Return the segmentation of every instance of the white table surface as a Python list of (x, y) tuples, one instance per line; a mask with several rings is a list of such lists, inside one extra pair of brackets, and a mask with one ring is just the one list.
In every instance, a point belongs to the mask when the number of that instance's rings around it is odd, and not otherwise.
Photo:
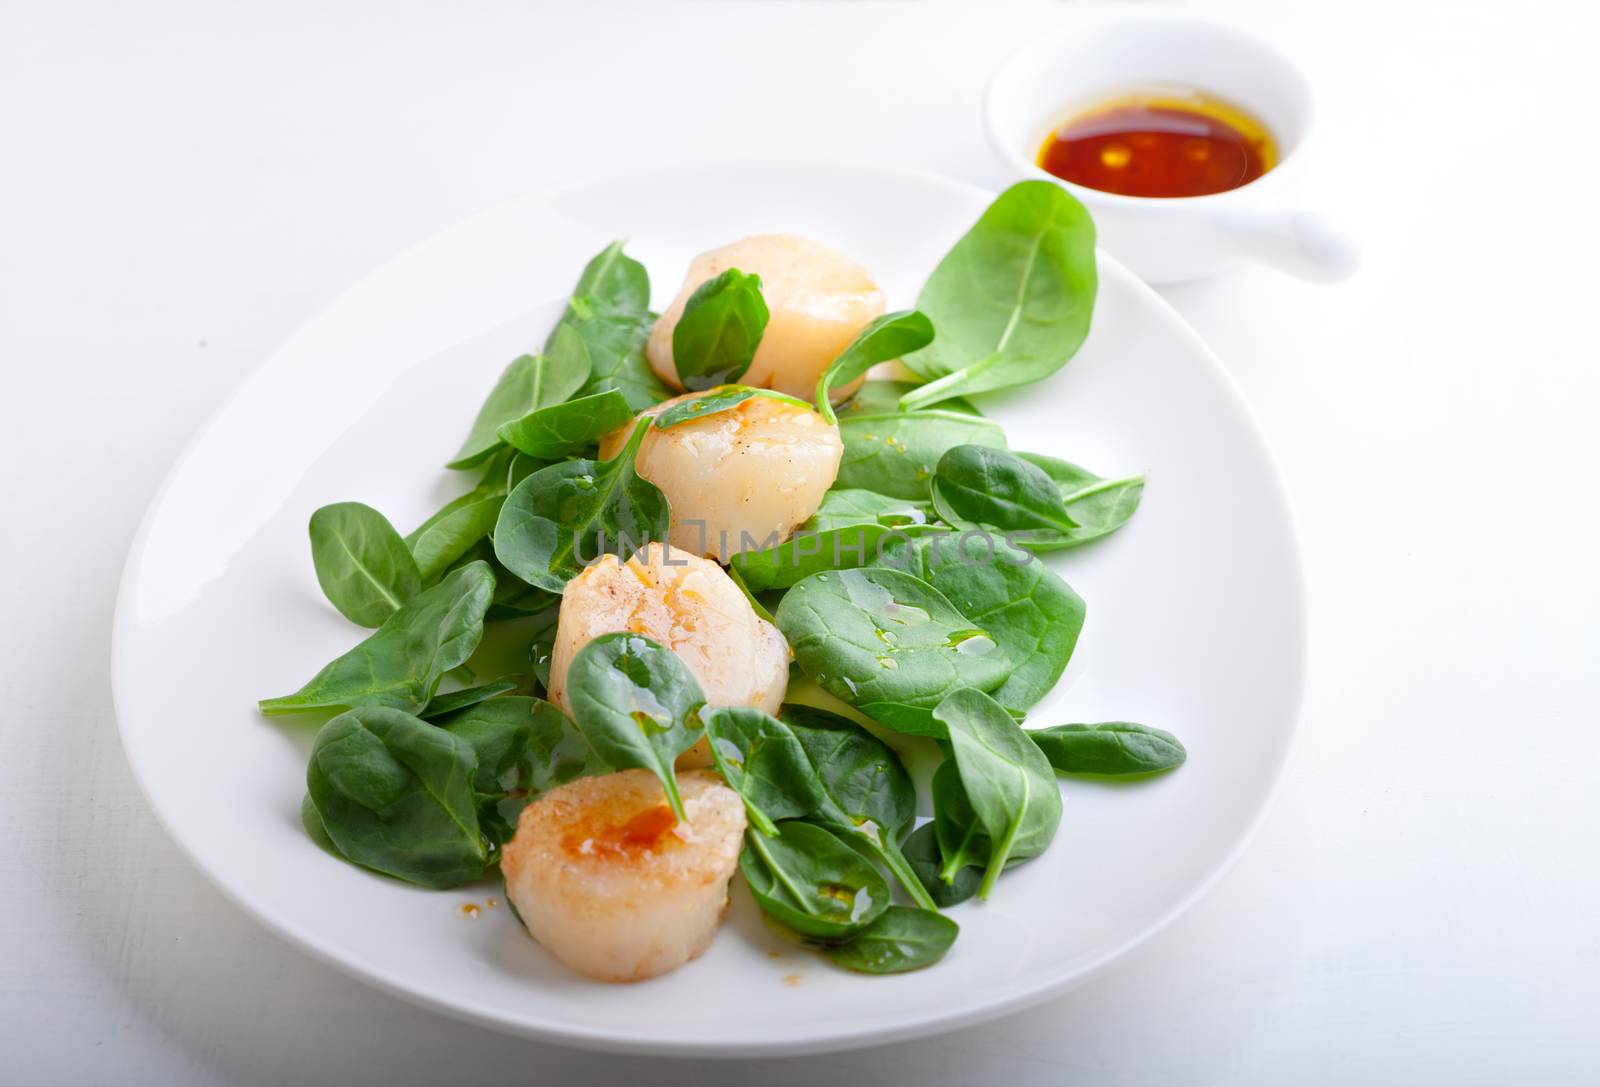
[(1578, 3), (1218, 2), (1191, 5), (1237, 16), (1300, 54), (1321, 89), (1325, 140), (1319, 197), (1366, 236), (1368, 265), (1347, 285), (1313, 288), (1259, 269), (1165, 292), (1228, 362), (1278, 453), (1298, 510), (1313, 613), (1311, 677), (1297, 751), (1263, 829), (1236, 868), (1196, 909), (1104, 976), (1031, 1012), (923, 1042), (803, 1060), (712, 1064), (590, 1055), (481, 1032), (375, 992), (281, 944), (222, 899), (178, 854), (137, 793), (115, 734), (107, 676), (108, 626), (125, 548), (144, 506), (187, 437), (242, 376), (342, 289), (387, 257), (496, 200), (650, 162), (750, 153), (785, 153), (905, 164), (997, 186), (1008, 180), (980, 132), (980, 89), (1001, 55), (1069, 14), (1064, 3), (778, 2), (558, 6), (280, 0), (269, 4), (8, 2), (0, 15), (0, 796), (0, 1081), (21, 1084), (521, 1083), (1177, 1084), (1593, 1083), (1600, 1079), (1600, 520), (1594, 116), (1594, 21)]

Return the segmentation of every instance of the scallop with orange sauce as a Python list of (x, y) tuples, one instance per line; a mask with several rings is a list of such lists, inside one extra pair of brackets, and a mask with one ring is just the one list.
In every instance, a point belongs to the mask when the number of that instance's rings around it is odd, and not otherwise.
[(579, 779), (551, 791), (522, 810), (514, 838), (504, 846), (501, 861), (507, 893), (530, 934), (571, 969), (592, 978), (617, 982), (639, 981), (671, 971), (701, 954), (710, 944), (728, 903), (728, 884), (736, 868), (746, 822), (742, 800), (712, 772), (691, 770), (677, 776), (687, 820), (675, 820), (660, 783), (650, 772), (638, 769)]

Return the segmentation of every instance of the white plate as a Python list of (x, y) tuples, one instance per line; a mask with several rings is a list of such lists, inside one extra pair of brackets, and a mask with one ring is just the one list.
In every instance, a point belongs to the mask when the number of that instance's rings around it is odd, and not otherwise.
[(668, 977), (629, 987), (584, 982), (561, 968), (501, 908), (467, 921), (458, 907), (500, 893), (489, 883), (442, 893), (412, 888), (331, 860), (304, 837), (297, 819), (313, 722), (258, 717), (255, 700), (291, 691), (362, 635), (322, 601), (311, 570), (305, 521), (320, 504), (359, 498), (408, 528), (462, 486), (442, 470), (504, 361), (543, 339), (587, 257), (618, 236), (651, 271), (658, 305), (674, 291), (691, 254), (749, 233), (784, 230), (827, 240), (866, 263), (896, 306), (912, 304), (923, 277), (987, 204), (991, 194), (948, 180), (861, 168), (790, 163), (680, 169), (634, 176), (504, 205), (441, 234), (368, 277), (266, 362), (199, 434), (159, 491), (131, 549), (114, 626), (114, 688), (123, 739), (137, 776), (159, 818), (199, 867), (240, 906), (307, 951), (388, 991), (470, 1021), (549, 1040), (618, 1051), (720, 1055), (814, 1052), (920, 1035), (999, 1014), (1054, 993), (1128, 951), (1182, 911), (1226, 868), (1259, 817), (1289, 745), (1302, 680), (1303, 602), (1297, 555), (1284, 495), (1267, 450), (1231, 382), (1201, 342), (1157, 296), (1105, 256), (1092, 336), (1075, 361), (1043, 384), (985, 401), (1017, 448), (1064, 456), (1106, 475), (1149, 470), (1145, 503), (1130, 525), (1109, 539), (1050, 560), (1088, 601), (1088, 623), (1065, 679), (1029, 722), (1136, 720), (1176, 731), (1191, 753), (1182, 770), (1136, 787), (1065, 781), (1066, 817), (1047, 855), (1006, 875), (992, 901), (954, 909), (963, 932), (951, 955), (931, 970), (885, 978), (850, 975), (768, 933), (741, 887), (723, 931), (704, 957)]

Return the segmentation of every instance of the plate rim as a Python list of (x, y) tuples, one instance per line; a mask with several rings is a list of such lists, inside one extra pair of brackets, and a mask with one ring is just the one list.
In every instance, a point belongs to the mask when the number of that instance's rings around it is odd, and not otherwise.
[(189, 437), (149, 499), (131, 541), (120, 576), (111, 626), (110, 676), (116, 733), (136, 784), (159, 825), (189, 863), (233, 905), (288, 945), (360, 982), (452, 1019), (531, 1039), (596, 1052), (677, 1057), (758, 1058), (845, 1051), (915, 1039), (947, 1030), (978, 1025), (1039, 1003), (1088, 982), (1172, 924), (1211, 891), (1252, 843), (1277, 797), (1298, 742), (1308, 666), (1309, 618), (1303, 554), (1290, 492), (1279, 463), (1247, 398), (1216, 354), (1174, 306), (1102, 248), (1096, 247), (1100, 279), (1115, 279), (1145, 305), (1154, 307), (1200, 357), (1243, 420), (1245, 435), (1259, 455), (1272, 495), (1281, 508), (1286, 536), (1294, 638), (1292, 696), (1284, 724), (1284, 741), (1246, 828), (1205, 876), (1160, 914), (1112, 948), (1060, 976), (1042, 980), (982, 1004), (965, 1006), (900, 1024), (879, 1025), (750, 1042), (683, 1043), (630, 1037), (621, 1031), (535, 1023), (486, 1009), (465, 1007), (410, 986), (281, 919), (239, 893), (203, 862), (158, 800), (124, 727), (126, 690), (123, 647), (132, 623), (130, 597), (157, 512), (196, 450), (253, 383), (322, 319), (391, 271), (446, 238), (513, 207), (546, 204), (595, 187), (666, 174), (775, 170), (829, 170), (955, 190), (989, 200), (997, 193), (986, 186), (927, 171), (829, 157), (708, 157), (610, 173), (502, 199), (419, 239), (367, 271), (297, 324), (293, 332), (240, 376)]

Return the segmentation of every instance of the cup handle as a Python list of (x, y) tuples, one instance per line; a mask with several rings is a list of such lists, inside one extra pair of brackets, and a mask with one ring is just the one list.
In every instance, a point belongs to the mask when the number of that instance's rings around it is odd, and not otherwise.
[(1332, 283), (1349, 278), (1358, 269), (1361, 259), (1360, 250), (1350, 236), (1325, 214), (1311, 211), (1237, 213), (1224, 218), (1220, 225), (1240, 246), (1244, 254), (1300, 278), (1315, 282)]

